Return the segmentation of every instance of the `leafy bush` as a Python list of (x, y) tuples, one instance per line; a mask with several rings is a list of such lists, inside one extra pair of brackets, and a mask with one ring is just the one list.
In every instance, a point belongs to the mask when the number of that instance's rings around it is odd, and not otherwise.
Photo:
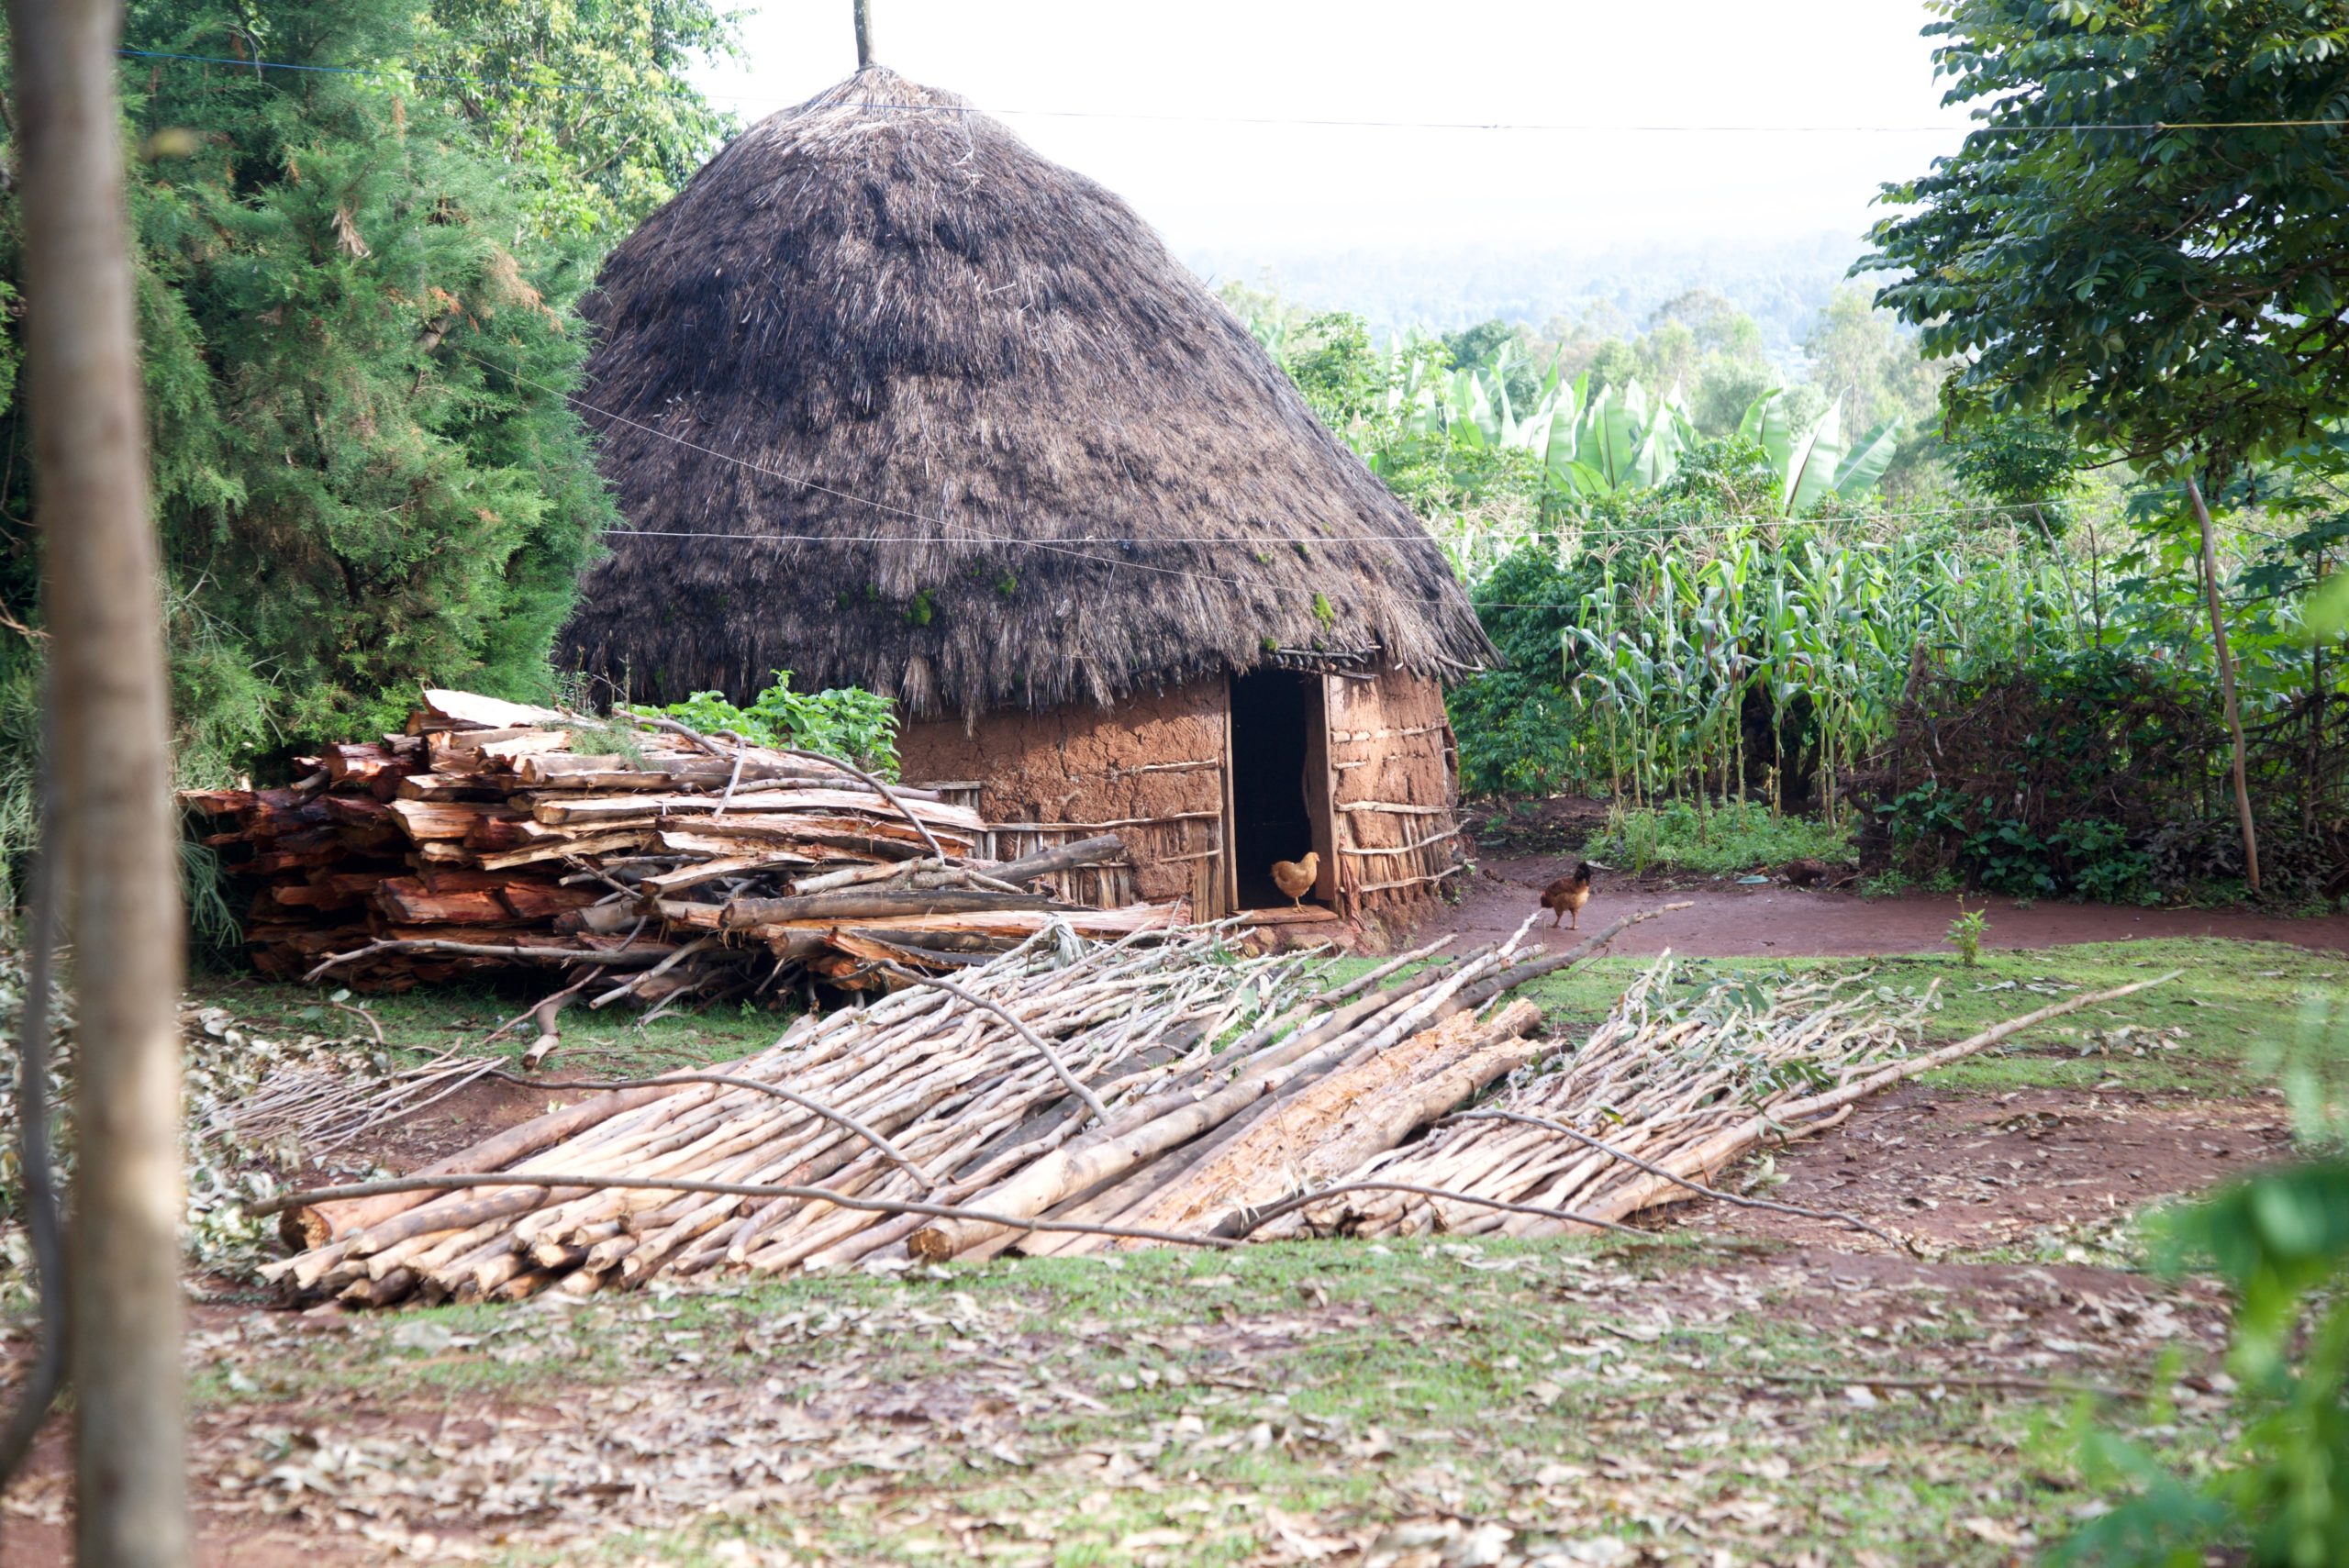
[(1896, 865), (1911, 873), (1932, 862), (1932, 874), (1960, 873), (1979, 889), (2020, 898), (2067, 895), (2099, 902), (2153, 904), (2161, 896), (2154, 877), (2154, 857), (2119, 823), (2098, 818), (2057, 823), (2042, 834), (2022, 819), (1995, 815), (1997, 802), (1957, 794), (1931, 782), (1878, 807), (1887, 825)]
[(754, 745), (802, 749), (838, 757), (885, 778), (895, 779), (899, 766), (896, 745), (896, 717), (890, 699), (858, 688), (835, 688), (814, 693), (793, 692), (789, 671), (776, 671), (774, 684), (762, 691), (748, 708), (735, 706), (717, 691), (697, 692), (685, 702), (671, 705), (659, 711), (703, 733), (729, 732)]
[(1463, 681), (1449, 695), (1447, 707), (1458, 740), (1461, 788), (1470, 795), (1551, 794), (1571, 783), (1585, 782), (1586, 767), (1577, 765), (1577, 740), (1589, 723), (1564, 685), (1564, 643), (1577, 605), (1594, 579), (1587, 556), (1567, 565), (1555, 549), (1536, 545), (1512, 551), (1472, 594), (1480, 619), (1506, 662), (1500, 668)]
[(1891, 865), (1917, 879), (1945, 870), (1983, 890), (2021, 897), (2067, 895), (2120, 903), (2147, 903), (2207, 878), (2207, 868), (2177, 863), (2166, 876), (2154, 850), (2160, 834), (2175, 823), (2207, 816), (2221, 799), (2227, 749), (2205, 694), (2176, 665), (2115, 649), (2042, 650), (2019, 662), (1990, 661), (1930, 672), (1915, 683), (1899, 716), (1893, 750), (1892, 777), (1923, 782), (1895, 791), (1877, 809), (1887, 828)]
[(2098, 1568), (2158, 1568), (2201, 1564), (2214, 1550), (2256, 1568), (2330, 1568), (2349, 1561), (2349, 1161), (2336, 1158), (2256, 1178), (2167, 1220), (2161, 1228), (2165, 1264), (2174, 1273), (2192, 1262), (2214, 1265), (2236, 1298), (2234, 1338), (2228, 1366), (2238, 1383), (2242, 1427), (2223, 1461), (2201, 1478), (2178, 1475), (2137, 1442), (2084, 1422), (2076, 1432), (2078, 1461), (2091, 1480), (2134, 1496), (2077, 1532), (2053, 1554), (2054, 1563)]
[(1707, 874), (1731, 874), (1802, 858), (1842, 861), (1853, 853), (1849, 828), (1791, 817), (1776, 816), (1759, 802), (1726, 802), (1702, 808), (1687, 799), (1675, 799), (1660, 806), (1613, 810), (1607, 832), (1585, 845), (1584, 854), (1641, 872), (1654, 866)]
[(2123, 1494), (2126, 1500), (2058, 1546), (2051, 1561), (2076, 1568), (2191, 1568), (2217, 1559), (2260, 1568), (2325, 1568), (2349, 1562), (2349, 1007), (2329, 993), (2307, 995), (2296, 1041), (2254, 1057), (2253, 1069), (2275, 1076), (2291, 1111), (2297, 1141), (2317, 1157), (2300, 1165), (2254, 1177), (2191, 1207), (2158, 1216), (2151, 1226), (2154, 1262), (2172, 1275), (2190, 1267), (2215, 1267), (2235, 1299), (2233, 1340), (2228, 1364), (2238, 1386), (2235, 1436), (2204, 1473), (2180, 1475), (2142, 1445), (2094, 1424), (2084, 1407), (2070, 1424), (2074, 1456), (2089, 1482)]
[(2145, 849), (2131, 845), (2127, 832), (2118, 824), (2101, 819), (2062, 823), (2049, 833), (2050, 849), (2070, 863), (2070, 884), (2082, 897), (2098, 902), (2152, 904), (2160, 896), (2152, 883), (2153, 858)]

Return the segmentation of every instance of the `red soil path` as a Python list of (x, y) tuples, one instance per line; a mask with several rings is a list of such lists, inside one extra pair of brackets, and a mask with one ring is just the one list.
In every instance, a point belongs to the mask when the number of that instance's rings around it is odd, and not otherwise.
[[(1954, 897), (1912, 895), (1866, 900), (1851, 892), (1607, 877), (1602, 873), (1592, 903), (1580, 913), (1586, 933), (1631, 911), (1687, 899), (1695, 906), (1638, 925), (1618, 939), (1611, 951), (1629, 953), (1678, 952), (1696, 956), (1867, 955), (1949, 951), (1944, 933), (1958, 906)], [(2024, 909), (1995, 897), (1986, 902), (1990, 915), (1986, 948), (2035, 949), (2071, 943), (2202, 936), (2288, 943), (2318, 951), (2349, 952), (2349, 915), (2290, 917), (2238, 908), (2140, 908), (2044, 900)], [(1573, 868), (1573, 857), (1485, 858), (1468, 881), (1463, 901), (1431, 917), (1416, 934), (1423, 941), (1446, 929), (1480, 941), (1505, 936), (1539, 907), (1539, 889)], [(1572, 929), (1552, 931), (1546, 911), (1537, 932), (1545, 948), (1562, 951), (1580, 940)], [(1968, 897), (1967, 907), (1984, 906), (1985, 899)]]

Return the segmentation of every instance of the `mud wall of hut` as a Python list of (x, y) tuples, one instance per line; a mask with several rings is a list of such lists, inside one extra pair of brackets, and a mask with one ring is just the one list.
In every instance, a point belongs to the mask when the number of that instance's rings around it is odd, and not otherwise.
[(1462, 864), (1456, 814), (1456, 754), (1439, 683), (1389, 669), (1374, 679), (1326, 677), (1330, 764), (1341, 906), (1347, 913), (1376, 913), (1406, 901), (1431, 895)]
[(975, 788), (956, 794), (997, 826), (991, 854), (1005, 859), (1103, 832), (1116, 832), (1128, 845), (1133, 867), (1080, 871), (1062, 877), (1061, 895), (1098, 907), (1186, 895), (1197, 917), (1224, 914), (1223, 833), (1228, 693), (1219, 677), (1154, 693), (1132, 693), (1109, 709), (1077, 704), (1039, 713), (1007, 710), (985, 715), (971, 729), (953, 720), (912, 724), (900, 735), (901, 776), (910, 782), (966, 784)]

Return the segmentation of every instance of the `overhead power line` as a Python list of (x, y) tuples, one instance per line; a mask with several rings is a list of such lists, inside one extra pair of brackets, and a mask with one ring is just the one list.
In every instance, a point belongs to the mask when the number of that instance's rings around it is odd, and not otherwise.
[[(1573, 134), (1844, 134), (1943, 135), (1960, 130), (1990, 129), (2030, 135), (2349, 128), (2349, 118), (2292, 118), (2205, 121), (2065, 122), (2037, 126), (2004, 124), (1791, 124), (1759, 122), (1633, 122), (1442, 119), (1213, 114), (1144, 110), (1024, 108), (863, 101), (841, 103), (833, 107), (950, 116), (982, 113), (992, 117), (1280, 128)], [(262, 61), (123, 47), (118, 52), (126, 58), (224, 66), (241, 71), (270, 71), (402, 79), (501, 90), (599, 94), (610, 90), (592, 84), (527, 78), (502, 78), (420, 72), (407, 65), (373, 66)], [(674, 95), (737, 103), (762, 101), (750, 95), (707, 93), (678, 87)]]
[[(1277, 594), (1328, 593), (1183, 567), (1164, 566), (1119, 555), (1098, 555), (1078, 546), (1188, 548), (1261, 541), (1284, 545), (1353, 542), (1414, 543), (1442, 548), (1429, 533), (1299, 538), (1290, 534), (1168, 540), (1134, 538), (1041, 539), (998, 533), (851, 493), (694, 441), (587, 402), (577, 395), (513, 371), (471, 350), (460, 352), (517, 383), (563, 398), (582, 413), (613, 421), (747, 471), (889, 514), (911, 517), (948, 531), (913, 535), (784, 534), (615, 528), (603, 530), (603, 536), (772, 544), (804, 543), (836, 547), (868, 544), (985, 545), (997, 548), (1031, 550), (1118, 568)], [(1603, 529), (1603, 538), (1734, 531), (1718, 521), (1705, 526)], [(1871, 514), (1879, 517), (1920, 517), (2037, 510), (2032, 504)], [(1577, 610), (1581, 603), (1484, 600), (1483, 608)], [(1382, 596), (1412, 604), (1435, 605), (1445, 601), (1439, 595), (1397, 594)], [(1574, 538), (1590, 530), (1532, 530), (1518, 538)], [(1767, 513), (1726, 515), (1750, 522), (1797, 522)], [(1838, 550), (1882, 550), (1883, 541), (1838, 541)], [(1356, 605), (1368, 603), (1368, 596), (1341, 589), (1332, 597)]]

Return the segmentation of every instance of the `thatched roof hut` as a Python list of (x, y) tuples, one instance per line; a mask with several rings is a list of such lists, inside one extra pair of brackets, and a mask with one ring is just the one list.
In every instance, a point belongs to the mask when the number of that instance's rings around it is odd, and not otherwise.
[[(599, 334), (583, 399), (628, 527), (590, 576), (565, 647), (578, 663), (659, 701), (713, 687), (740, 700), (786, 668), (799, 688), (857, 684), (896, 697), (914, 740), (934, 719), (978, 741), (988, 716), (1035, 720), (1081, 704), (1099, 717), (1270, 669), (1435, 685), (1486, 662), (1492, 651), (1444, 558), (1408, 510), (1318, 421), (1263, 349), (1116, 195), (1041, 157), (962, 100), (874, 67), (739, 136), (612, 255), (584, 310)], [(998, 796), (1002, 769), (984, 749), (968, 758)]]

